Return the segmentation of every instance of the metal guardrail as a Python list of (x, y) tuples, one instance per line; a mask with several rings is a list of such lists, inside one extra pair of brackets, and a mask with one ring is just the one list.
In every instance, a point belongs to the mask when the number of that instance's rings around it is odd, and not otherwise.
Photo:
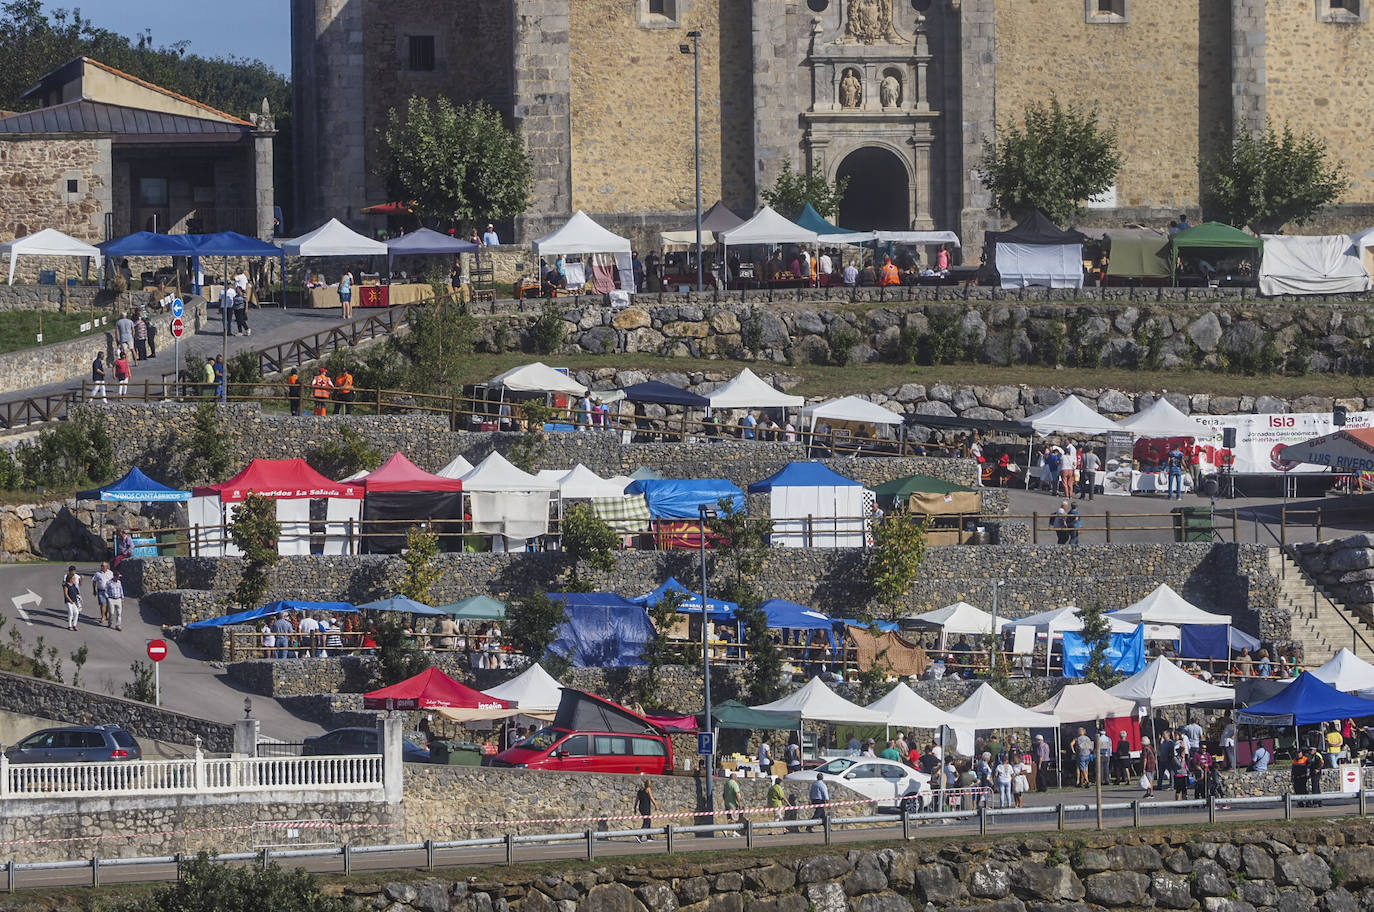
[[(1179, 814), (1205, 811), (1209, 825), (1224, 819), (1225, 811), (1247, 808), (1272, 808), (1285, 820), (1293, 819), (1295, 808), (1320, 802), (1367, 817), (1371, 790), (1356, 793), (1325, 793), (1295, 796), (1291, 794), (1198, 800), (1060, 804), (1018, 808), (991, 808), (985, 804), (973, 810), (833, 817), (827, 814), (801, 819), (769, 819), (775, 809), (750, 809), (744, 813), (765, 814), (762, 819), (612, 830), (598, 827), (625, 817), (584, 818), (591, 826), (584, 830), (543, 834), (506, 833), (498, 836), (456, 840), (272, 850), (220, 854), (216, 860), (228, 864), (253, 864), (314, 859), (339, 859), (338, 872), (351, 875), (357, 856), (395, 856), (393, 868), (414, 868), (414, 861), (403, 856), (424, 855), (423, 868), (433, 871), (441, 860), (446, 867), (465, 863), (462, 858), (437, 858), (438, 853), (472, 849), (498, 849), (505, 864), (521, 861), (521, 847), (577, 846), (576, 858), (596, 859), (599, 848), (613, 842), (641, 838), (661, 842), (664, 855), (677, 853), (683, 836), (716, 837), (720, 835), (743, 837), (743, 848), (754, 849), (759, 838), (771, 833), (800, 835), (817, 831), (817, 843), (831, 846), (838, 831), (866, 830), (876, 839), (915, 840), (918, 833), (935, 824), (933, 835), (945, 835), (940, 825), (976, 823), (978, 835), (996, 834), (999, 823), (1044, 819), (1044, 830), (1104, 829), (1108, 823), (1134, 828), (1155, 825), (1163, 818), (1177, 823)], [(89, 869), (91, 885), (99, 887), (102, 868), (170, 868), (178, 880), (187, 855), (106, 858), (42, 862), (9, 861), (4, 867), (7, 892), (19, 890), (21, 873)], [(468, 860), (469, 864), (491, 865), (490, 852)], [(817, 806), (777, 809), (792, 813)], [(696, 848), (718, 848), (696, 842)], [(707, 810), (692, 816), (712, 816)], [(854, 803), (837, 801), (832, 807)], [(261, 826), (289, 826), (289, 822)]]

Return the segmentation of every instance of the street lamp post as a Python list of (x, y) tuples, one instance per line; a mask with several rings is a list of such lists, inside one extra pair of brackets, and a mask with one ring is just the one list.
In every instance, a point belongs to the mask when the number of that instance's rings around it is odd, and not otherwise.
[(703, 652), (702, 663), (704, 687), (704, 709), (703, 730), (711, 736), (713, 753), (706, 758), (706, 810), (714, 812), (714, 767), (715, 757), (714, 730), (712, 721), (708, 626), (707, 575), (706, 540), (708, 521), (716, 518), (716, 511), (702, 504), (699, 508), (700, 523), (699, 544), (701, 571), (701, 614), (702, 646)]
[(704, 291), (704, 273), (702, 231), (702, 195), (700, 105), (700, 74), (699, 41), (702, 31), (693, 29), (685, 35), (692, 40), (691, 44), (680, 44), (679, 49), (682, 54), (689, 54), (693, 56), (694, 70), (694, 137), (696, 233), (695, 240), (697, 267), (696, 289), (698, 293)]

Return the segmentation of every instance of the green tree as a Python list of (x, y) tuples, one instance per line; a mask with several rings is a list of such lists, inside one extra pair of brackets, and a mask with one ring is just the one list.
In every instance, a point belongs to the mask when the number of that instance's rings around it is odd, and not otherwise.
[(407, 387), (412, 391), (443, 395), (460, 392), (464, 375), (474, 348), (474, 319), (454, 303), (446, 299), (420, 310), (412, 319), (408, 333), (394, 344), (407, 361), (404, 373)]
[(546, 450), (546, 437), (544, 428), (553, 416), (553, 410), (540, 401), (528, 400), (518, 407), (526, 427), (511, 449), (509, 461), (518, 468), (529, 473), (534, 473)]
[(1084, 670), (1084, 679), (1105, 689), (1111, 687), (1122, 680), (1122, 675), (1115, 670), (1108, 655), (1111, 639), (1111, 627), (1105, 616), (1101, 602), (1095, 600), (1080, 611), (1080, 618), (1083, 624), (1081, 635), (1085, 644), (1088, 648), (1088, 655)]
[(616, 563), (614, 553), (620, 543), (620, 538), (605, 521), (599, 518), (588, 503), (574, 503), (567, 508), (560, 525), (562, 553), (569, 563), (566, 591), (590, 591), (590, 581), (580, 575), (580, 566), (585, 563), (591, 570), (601, 574), (608, 574), (615, 570)]
[(436, 533), (411, 525), (407, 531), (406, 547), (403, 556), (404, 569), (399, 589), (400, 594), (425, 604), (429, 603), (432, 588), (442, 575), (442, 570), (435, 564), (439, 553), (439, 541)]
[(1001, 212), (1019, 217), (1037, 208), (1058, 224), (1065, 224), (1083, 213), (1083, 203), (1105, 192), (1114, 184), (1122, 164), (1115, 127), (1101, 125), (1096, 109), (1063, 104), (1052, 95), (1047, 105), (1036, 102), (1027, 105), (1021, 125), (1012, 120), (1000, 127), (998, 141), (984, 140), (982, 160), (978, 172), (981, 182), (992, 193), (995, 205)]
[(551, 299), (544, 304), (539, 317), (534, 323), (531, 330), (532, 344), (538, 354), (551, 354), (557, 352), (564, 342), (566, 331), (566, 324), (563, 318), (563, 310)]
[(507, 631), (515, 647), (533, 661), (541, 661), (553, 641), (556, 629), (566, 621), (566, 610), (563, 604), (554, 600), (543, 591), (511, 601), (507, 607)]
[(895, 617), (910, 587), (918, 578), (920, 567), (926, 553), (928, 520), (919, 520), (910, 513), (894, 512), (877, 523), (873, 530), (873, 547), (868, 551), (867, 574), (874, 602), (890, 618)]
[(1242, 130), (1230, 145), (1204, 165), (1205, 198), (1209, 208), (1229, 224), (1249, 227), (1256, 232), (1274, 233), (1290, 222), (1301, 225), (1309, 221), (1322, 209), (1339, 199), (1350, 186), (1344, 163), (1331, 160), (1325, 141), (1313, 133), (1295, 133), (1287, 123), (1279, 132), (1269, 124), (1261, 136)]
[(737, 614), (743, 630), (743, 638), (747, 651), (744, 675), (747, 685), (749, 703), (769, 702), (781, 695), (783, 657), (767, 624), (766, 614), (759, 606), (763, 600), (754, 585), (754, 578), (761, 570), (768, 557), (773, 525), (769, 520), (750, 520), (745, 510), (736, 506), (727, 498), (721, 498), (717, 505), (716, 516), (707, 523), (713, 552), (725, 569), (725, 581), (708, 591), (740, 605)]
[(331, 478), (347, 477), (365, 469), (374, 470), (382, 461), (381, 453), (369, 443), (365, 436), (352, 427), (344, 425), (339, 428), (338, 436), (328, 439), (306, 455), (307, 462), (320, 473)]
[(375, 638), (377, 643), (370, 685), (372, 689), (389, 686), (414, 676), (428, 669), (432, 664), (430, 654), (419, 648), (413, 636), (407, 633), (404, 621), (394, 615), (384, 615), (378, 625)]
[(805, 173), (794, 170), (790, 158), (784, 160), (781, 171), (771, 188), (763, 190), (761, 194), (766, 203), (787, 218), (796, 218), (808, 202), (822, 216), (830, 220), (837, 217), (840, 205), (845, 195), (849, 181), (848, 176), (831, 182), (818, 172), (810, 171)]
[(36, 441), (19, 445), (15, 450), (16, 462), (24, 484), (61, 490), (107, 481), (113, 473), (113, 442), (103, 423), (86, 414), (79, 414), (67, 421), (54, 424), (40, 433)]
[(225, 435), (220, 425), (216, 404), (207, 402), (198, 406), (193, 419), (191, 432), (188, 436), (186, 446), (187, 453), (182, 474), (184, 481), (191, 483), (219, 481), (226, 475), (230, 466), (230, 454), (225, 442)]
[(149, 895), (121, 901), (111, 906), (114, 912), (271, 912), (277, 910), (296, 912), (349, 912), (354, 906), (342, 897), (323, 893), (313, 875), (300, 868), (287, 870), (277, 864), (232, 866), (217, 862), (212, 856), (203, 852), (182, 865), (178, 882), (157, 889)]
[(420, 216), (444, 225), (465, 226), (512, 218), (528, 207), (531, 181), (531, 164), (520, 133), (505, 126), (499, 113), (483, 101), (456, 107), (448, 98), (410, 97), (404, 116), (392, 108), (382, 138), (386, 158), (381, 172), (399, 198), (415, 201)]
[(235, 603), (245, 610), (261, 605), (269, 587), (268, 573), (278, 560), (277, 544), (281, 535), (281, 525), (276, 516), (276, 500), (251, 492), (236, 508), (229, 529), (229, 536), (232, 542), (244, 555), (245, 563), (233, 596)]
[(125, 699), (152, 704), (156, 701), (156, 691), (154, 681), (154, 671), (152, 663), (136, 660), (130, 666), (133, 678), (122, 685), (122, 694)]

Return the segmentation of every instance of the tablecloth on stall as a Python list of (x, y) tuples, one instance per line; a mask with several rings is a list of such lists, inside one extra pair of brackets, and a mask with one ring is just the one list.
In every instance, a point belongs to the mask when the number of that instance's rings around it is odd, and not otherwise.
[(614, 497), (597, 497), (589, 499), (594, 514), (618, 534), (634, 534), (650, 531), (652, 517), (645, 495), (639, 494)]
[(546, 492), (517, 493), (511, 492), (472, 492), (468, 494), (472, 517), (472, 532), (484, 535), (502, 535), (514, 539), (526, 539), (547, 534), (550, 495)]
[(875, 633), (862, 627), (847, 626), (845, 632), (854, 645), (859, 671), (867, 671), (877, 662), (897, 676), (924, 675), (928, 664), (928, 658), (924, 649), (912, 643), (894, 632)]

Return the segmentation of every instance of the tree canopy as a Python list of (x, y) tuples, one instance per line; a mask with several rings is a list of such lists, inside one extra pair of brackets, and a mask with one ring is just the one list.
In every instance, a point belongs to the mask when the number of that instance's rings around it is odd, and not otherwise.
[(1286, 124), (1278, 132), (1269, 124), (1260, 136), (1243, 130), (1228, 147), (1208, 162), (1205, 168), (1205, 190), (1209, 207), (1223, 220), (1235, 226), (1248, 226), (1257, 232), (1274, 233), (1288, 223), (1302, 224), (1310, 220), (1323, 208), (1339, 199), (1350, 185), (1343, 163), (1331, 160), (1325, 141), (1313, 133), (1296, 133)]
[(1064, 105), (1053, 95), (1047, 104), (1031, 103), (1025, 110), (1022, 123), (1010, 121), (1001, 127), (998, 141), (984, 140), (983, 156), (978, 171), (980, 181), (993, 195), (995, 206), (1003, 213), (1017, 215), (1039, 208), (1061, 226), (1084, 212), (1081, 204), (1107, 191), (1115, 182), (1122, 164), (1115, 128), (1100, 124), (1096, 108), (1085, 109), (1071, 104)]
[(761, 194), (766, 203), (788, 219), (796, 219), (808, 201), (820, 215), (828, 219), (835, 219), (848, 186), (849, 177), (842, 178), (832, 183), (817, 173), (795, 171), (790, 159), (785, 159), (780, 173), (771, 188), (763, 190)]
[(498, 112), (484, 101), (458, 106), (443, 95), (434, 100), (412, 95), (403, 114), (392, 108), (382, 138), (386, 156), (381, 170), (397, 199), (415, 200), (420, 217), (446, 226), (467, 226), (512, 218), (525, 210), (530, 202), (531, 164), (518, 129), (507, 128)]

